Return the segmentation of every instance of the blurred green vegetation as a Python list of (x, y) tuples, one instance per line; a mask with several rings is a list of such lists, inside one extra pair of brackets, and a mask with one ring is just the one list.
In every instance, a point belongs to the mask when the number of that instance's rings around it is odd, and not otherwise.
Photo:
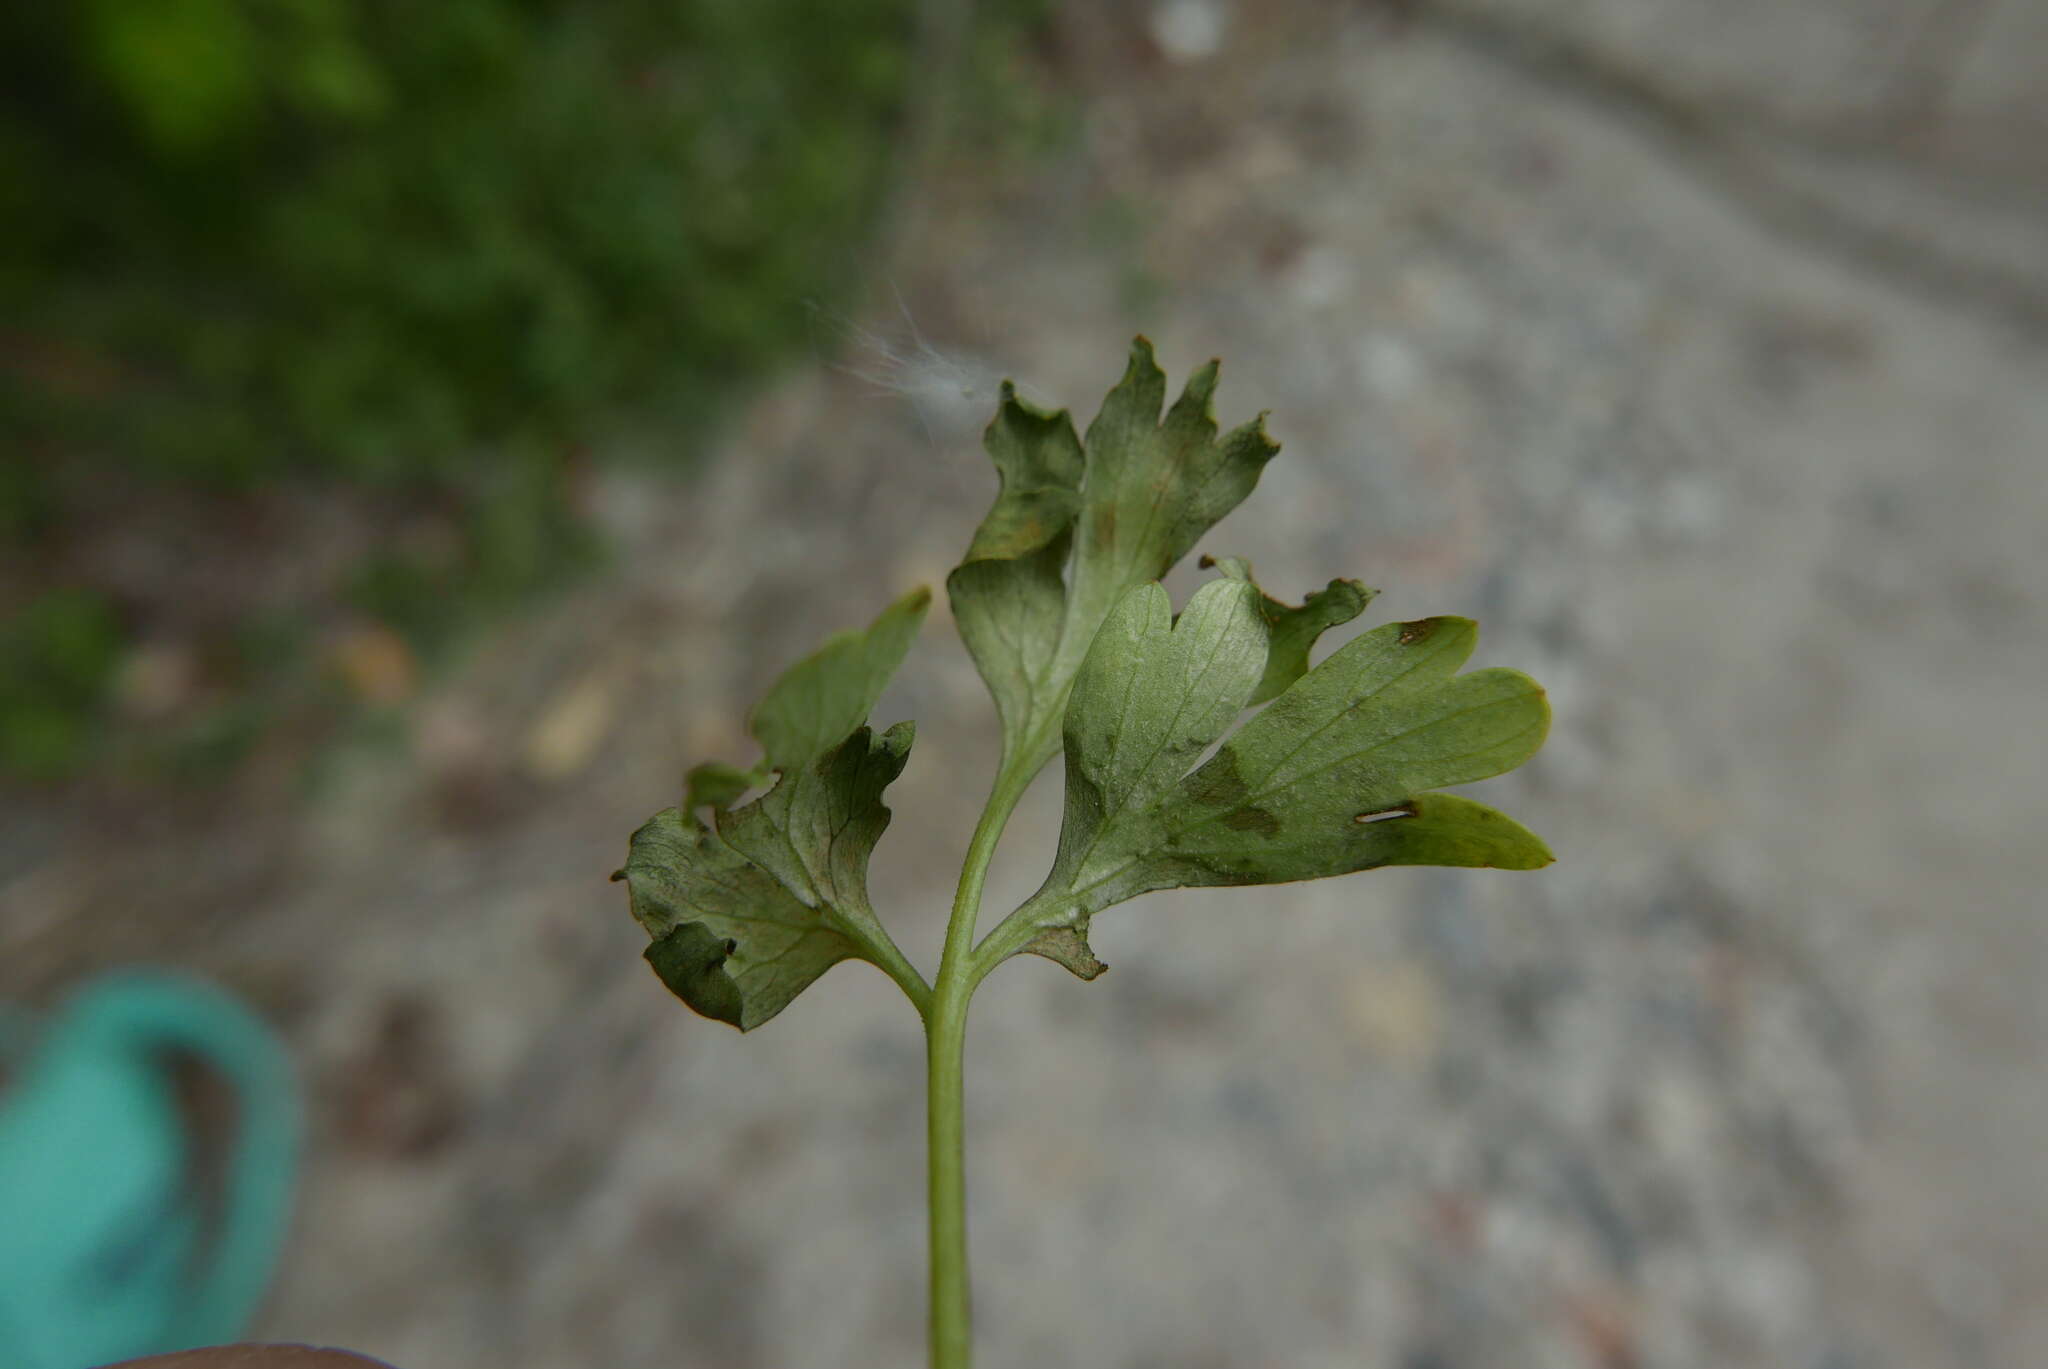
[(64, 775), (84, 752), (95, 713), (104, 699), (121, 651), (119, 620), (104, 597), (82, 589), (62, 588), (40, 594), (0, 626), (0, 758), (11, 771), (34, 780)]
[[(162, 629), (201, 638), (208, 708), (181, 714), (187, 735), (167, 752), (231, 758), (289, 705), (266, 695), (305, 675), (306, 625), (353, 613), (388, 626), (428, 657), (482, 611), (520, 601), (599, 555), (571, 497), (582, 460), (623, 428), (675, 420), (674, 464), (691, 463), (706, 415), (805, 336), (805, 304), (843, 288), (878, 205), (914, 79), (918, 5), (907, 0), (82, 0), (0, 8), (0, 541), (1, 773), (51, 779), (90, 764), (127, 647)], [(335, 569), (210, 615), (180, 601), (188, 558), (259, 536), (312, 538), (330, 501), (373, 530)], [(165, 534), (161, 519), (192, 525), (167, 543), (165, 575), (103, 573), (98, 552)], [(1010, 3), (996, 23), (1028, 23), (1028, 4)], [(261, 580), (269, 563), (252, 553), (243, 578)], [(298, 621), (283, 635), (250, 624)]]

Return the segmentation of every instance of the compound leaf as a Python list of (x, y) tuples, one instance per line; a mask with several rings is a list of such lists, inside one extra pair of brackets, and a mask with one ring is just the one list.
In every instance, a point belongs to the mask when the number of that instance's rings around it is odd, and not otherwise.
[(1477, 626), (1466, 618), (1443, 617), (1383, 626), (1353, 640), (1286, 690), (1183, 782), (1166, 811), (1160, 860), (1187, 884), (1251, 884), (1314, 878), (1389, 864), (1445, 864), (1530, 869), (1551, 863), (1548, 848), (1518, 824), (1474, 802), (1426, 792), (1505, 773), (1536, 752), (1548, 730), (1549, 710), (1542, 688), (1519, 671), (1496, 667), (1456, 675), (1476, 645)]
[(1208, 747), (1267, 682), (1270, 655), (1258, 640), (1276, 631), (1257, 588), (1225, 568), (1228, 577), (1203, 588), (1171, 631), (1164, 626), (1164, 594), (1154, 588), (1131, 592), (1105, 624), (1074, 688), (1066, 714), (1067, 804), (1059, 855), (1045, 885), (1022, 910), (1036, 934), (1026, 948), (1081, 969), (1094, 963), (1084, 941), (1089, 918), (1102, 908), (1157, 888), (1291, 882), (1401, 863), (1535, 869), (1553, 860), (1544, 843), (1512, 820), (1475, 801), (1429, 791), (1503, 773), (1533, 755), (1548, 729), (1548, 707), (1541, 688), (1517, 671), (1495, 668), (1456, 674), (1477, 643), (1474, 623), (1449, 617), (1393, 624), (1363, 634), (1296, 679), (1189, 774), (1190, 753)]
[(1004, 771), (1029, 778), (1060, 748), (1059, 728), (1070, 689), (1099, 627), (1126, 590), (1162, 577), (1201, 535), (1247, 496), (1278, 447), (1263, 430), (1262, 416), (1220, 437), (1210, 409), (1219, 367), (1212, 361), (1189, 379), (1180, 398), (1162, 415), (1167, 384), (1146, 338), (1134, 339), (1125, 374), (1107, 396), (1083, 443), (1066, 413), (1034, 410), (1008, 386), (984, 442), (1002, 480), (1001, 492), (948, 584), (956, 625), (995, 699), (1004, 730)]
[[(628, 882), (632, 913), (651, 936), (647, 959), (665, 984), (697, 1012), (748, 1031), (773, 1017), (799, 992), (841, 959), (864, 958), (884, 968), (916, 998), (924, 987), (876, 919), (865, 890), (868, 859), (891, 816), (881, 797), (907, 761), (915, 727), (905, 721), (876, 736), (864, 721), (910, 646), (930, 600), (921, 589), (891, 605), (867, 629), (840, 634), (781, 676), (756, 708), (750, 725), (766, 756), (752, 771), (712, 762), (689, 771), (683, 805), (657, 813), (633, 835), (625, 867), (613, 877)], [(775, 784), (756, 799), (734, 808), (740, 796), (772, 776)]]

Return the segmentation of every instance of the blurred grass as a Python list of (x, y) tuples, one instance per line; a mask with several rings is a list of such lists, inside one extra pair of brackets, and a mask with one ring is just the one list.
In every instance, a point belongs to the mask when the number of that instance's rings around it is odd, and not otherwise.
[[(680, 470), (700, 456), (709, 418), (804, 337), (805, 303), (842, 292), (877, 210), (919, 71), (919, 11), (913, 0), (439, 0), (85, 0), (0, 9), (0, 596), (0, 773), (47, 781), (110, 762), (177, 775), (227, 765), (325, 688), (306, 658), (323, 634), (360, 621), (390, 629), (428, 662), (481, 617), (525, 601), (601, 557), (573, 497), (586, 461), (629, 427), (673, 432), (663, 460)], [(1000, 48), (1035, 22), (1029, 0), (981, 7), (966, 80), (1001, 74)], [(110, 704), (135, 699), (147, 745), (108, 749)], [(997, 90), (990, 109), (1030, 106)]]

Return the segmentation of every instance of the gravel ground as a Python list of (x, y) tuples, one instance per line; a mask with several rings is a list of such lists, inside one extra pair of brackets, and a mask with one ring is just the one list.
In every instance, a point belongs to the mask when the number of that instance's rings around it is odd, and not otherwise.
[[(1265, 407), (1286, 450), (1202, 550), (1250, 556), (1276, 593), (1355, 575), (1383, 589), (1370, 621), (1465, 612), (1486, 626), (1480, 661), (1525, 667), (1551, 689), (1558, 724), (1535, 763), (1479, 788), (1549, 837), (1561, 860), (1542, 875), (1412, 870), (1268, 890), (1161, 894), (1101, 918), (1095, 944), (1114, 972), (1088, 985), (1036, 960), (1004, 969), (979, 997), (970, 1044), (969, 1156), (981, 1363), (1141, 1369), (1904, 1369), (2048, 1365), (2048, 935), (2042, 744), (2048, 325), (2048, 6), (2016, 0), (1489, 0), (1067, 5), (1042, 62), (1077, 136), (1023, 172), (954, 162), (908, 189), (870, 317), (822, 328), (818, 356), (763, 395), (686, 492), (615, 472), (589, 492), (623, 549), (614, 575), (499, 636), (416, 704), (413, 754), (355, 753), (312, 804), (20, 812), (0, 843), (0, 991), (38, 996), (88, 966), (145, 956), (213, 972), (276, 1015), (302, 1050), (316, 1093), (317, 1146), (296, 1248), (264, 1330), (365, 1349), (413, 1369), (877, 1369), (922, 1361), (922, 1062), (914, 1018), (880, 974), (842, 968), (749, 1038), (691, 1017), (658, 989), (609, 872), (690, 759), (748, 760), (743, 711), (781, 665), (956, 560), (994, 485), (975, 440), (997, 375), (1088, 416), (1141, 328), (1174, 378), (1218, 354), (1226, 424)], [(993, 762), (987, 701), (941, 610), (877, 716), (920, 722), (874, 882), (897, 940), (930, 970), (956, 865)], [(1027, 800), (996, 869), (992, 913), (1036, 885), (1057, 825), (1056, 773)]]

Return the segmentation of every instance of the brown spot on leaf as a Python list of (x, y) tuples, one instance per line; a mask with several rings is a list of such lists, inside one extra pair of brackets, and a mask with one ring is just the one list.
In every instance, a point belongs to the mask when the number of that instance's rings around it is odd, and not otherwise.
[(1224, 825), (1237, 831), (1257, 831), (1260, 835), (1270, 837), (1278, 834), (1281, 825), (1278, 820), (1270, 811), (1254, 806), (1236, 808), (1222, 818)]
[(1239, 772), (1236, 753), (1227, 745), (1187, 780), (1189, 797), (1195, 802), (1204, 806), (1221, 807), (1239, 803), (1249, 791)]
[(1095, 509), (1092, 516), (1091, 532), (1095, 542), (1099, 546), (1114, 544), (1117, 524), (1117, 511), (1113, 504), (1104, 503)]
[(1438, 624), (1436, 619), (1425, 619), (1402, 623), (1397, 644), (1405, 646), (1424, 641), (1434, 633)]

